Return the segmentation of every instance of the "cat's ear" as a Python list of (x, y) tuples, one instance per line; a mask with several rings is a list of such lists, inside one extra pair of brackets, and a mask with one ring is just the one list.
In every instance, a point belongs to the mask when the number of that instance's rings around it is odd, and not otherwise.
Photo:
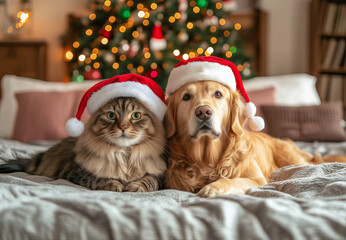
[(175, 135), (176, 131), (176, 114), (177, 108), (175, 104), (174, 97), (175, 96), (171, 96), (166, 99), (167, 109), (167, 110), (164, 117), (164, 121), (163, 121), (166, 133), (166, 136), (168, 139)]

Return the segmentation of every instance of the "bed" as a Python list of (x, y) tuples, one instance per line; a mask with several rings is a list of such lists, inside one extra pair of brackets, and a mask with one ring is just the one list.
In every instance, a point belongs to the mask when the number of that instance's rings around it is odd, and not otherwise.
[[(272, 176), (273, 182), (261, 187), (251, 188), (246, 195), (226, 195), (205, 199), (191, 193), (173, 190), (164, 190), (148, 193), (121, 193), (102, 191), (92, 191), (62, 179), (55, 180), (40, 176), (29, 175), (22, 172), (7, 174), (0, 174), (0, 239), (300, 239), (344, 239), (346, 235), (346, 164), (334, 163), (325, 163), (320, 165), (298, 166), (288, 166), (278, 170)], [(74, 112), (83, 91), (95, 83), (85, 82), (79, 85), (47, 82), (10, 75), (2, 79), (3, 96), (0, 107), (0, 164), (18, 157), (26, 157), (46, 149), (64, 136), (64, 123)], [(253, 102), (258, 106), (278, 106), (296, 110), (307, 106), (320, 109), (320, 102), (315, 87), (315, 78), (305, 74), (257, 78), (244, 83)], [(305, 151), (312, 153), (318, 152), (323, 155), (346, 154), (345, 133), (341, 125), (342, 113), (336, 111), (336, 129), (329, 141), (298, 141), (312, 135), (303, 133), (295, 140), (298, 147)], [(290, 129), (305, 122), (294, 123)], [(315, 117), (315, 110), (308, 111)], [(41, 109), (33, 114), (34, 108)], [(323, 139), (316, 135), (312, 136), (318, 139)], [(316, 129), (319, 123), (314, 122)], [(70, 105), (61, 100), (67, 100)], [(30, 130), (25, 124), (30, 124)], [(268, 133), (274, 129), (267, 129)]]

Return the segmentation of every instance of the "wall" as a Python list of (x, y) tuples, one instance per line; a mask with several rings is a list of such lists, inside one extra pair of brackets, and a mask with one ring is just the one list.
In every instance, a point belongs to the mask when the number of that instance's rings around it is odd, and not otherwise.
[(259, 0), (259, 6), (268, 13), (268, 75), (274, 75), (309, 71), (309, 9), (311, 0)]

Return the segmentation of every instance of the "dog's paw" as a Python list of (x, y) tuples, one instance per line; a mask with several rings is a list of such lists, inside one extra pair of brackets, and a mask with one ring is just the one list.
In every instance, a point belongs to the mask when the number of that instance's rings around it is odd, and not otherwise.
[(108, 180), (104, 186), (103, 186), (102, 190), (118, 192), (122, 192), (124, 187), (124, 185), (120, 182), (116, 180), (109, 180), (109, 182)]
[(221, 188), (216, 186), (217, 185), (212, 183), (202, 188), (197, 194), (198, 196), (203, 197), (212, 197), (220, 195), (226, 194), (226, 192), (225, 190)]

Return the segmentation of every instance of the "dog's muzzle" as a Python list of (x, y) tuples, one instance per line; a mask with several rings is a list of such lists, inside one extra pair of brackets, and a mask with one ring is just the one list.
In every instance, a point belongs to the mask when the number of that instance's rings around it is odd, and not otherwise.
[(196, 117), (203, 121), (209, 120), (211, 117), (213, 113), (211, 108), (209, 106), (205, 105), (204, 106), (200, 106), (196, 108), (195, 113)]

